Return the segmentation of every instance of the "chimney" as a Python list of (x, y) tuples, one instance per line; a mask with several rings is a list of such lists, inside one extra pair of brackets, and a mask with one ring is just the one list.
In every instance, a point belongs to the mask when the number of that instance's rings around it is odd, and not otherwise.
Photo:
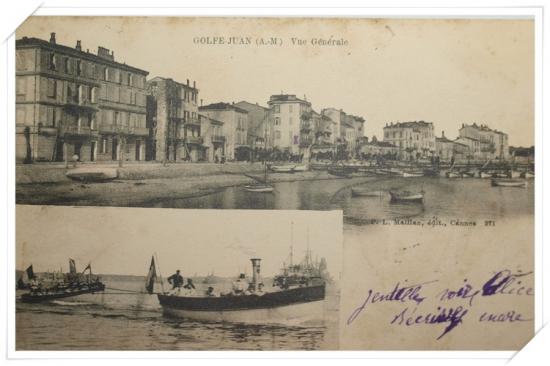
[(190, 85), (189, 80), (190, 79), (186, 79), (186, 85), (189, 86)]
[(442, 133), (442, 138), (445, 138), (445, 135), (443, 130)]
[(254, 291), (258, 291), (258, 285), (262, 282), (260, 272), (260, 263), (261, 259), (259, 258), (252, 258), (251, 260), (253, 269), (252, 278), (252, 285), (254, 289)]
[(193, 81), (193, 88), (196, 88), (196, 81)]
[(111, 51), (111, 60), (115, 61), (114, 60), (114, 51)]
[(81, 44), (81, 40), (77, 40), (76, 46), (75, 48), (79, 51), (83, 50), (82, 49)]
[(50, 43), (52, 44), (56, 44), (56, 34), (55, 32), (51, 32), (50, 37)]

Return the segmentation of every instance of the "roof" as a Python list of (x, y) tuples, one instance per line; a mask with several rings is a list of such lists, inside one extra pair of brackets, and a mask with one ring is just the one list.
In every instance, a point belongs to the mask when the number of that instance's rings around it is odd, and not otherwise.
[(271, 104), (275, 102), (289, 102), (304, 103), (310, 105), (311, 105), (311, 103), (305, 100), (296, 97), (296, 95), (290, 94), (278, 94), (274, 95), (271, 95), (268, 104)]
[(447, 139), (447, 138), (443, 136), (444, 137), (437, 137), (435, 138), (436, 142), (452, 143), (454, 141)]
[(199, 110), (233, 110), (241, 113), (245, 113), (248, 114), (248, 111), (242, 108), (240, 108), (233, 104), (223, 102), (219, 102), (217, 103), (213, 103), (205, 106), (201, 106), (200, 105)]
[(159, 81), (166, 81), (175, 83), (179, 85), (188, 89), (197, 90), (198, 92), (198, 89), (197, 88), (192, 86), (192, 85), (187, 84), (176, 81), (171, 78), (161, 77), (162, 76), (157, 76), (153, 78), (146, 81), (149, 83)]
[(427, 122), (420, 120), (422, 121), (397, 122), (395, 123), (392, 122), (390, 125), (386, 124), (387, 125), (383, 128), (409, 128), (422, 127), (426, 127), (433, 126), (433, 122)]
[(487, 125), (482, 124), (478, 125), (475, 122), (470, 125), (464, 123), (460, 129), (468, 128), (467, 127), (476, 129), (479, 131), (493, 132), (499, 134), (503, 135), (507, 135), (507, 134), (501, 131), (495, 130), (497, 129), (492, 129)]
[(269, 108), (262, 106), (257, 103), (251, 103), (247, 101), (241, 101), (237, 103), (234, 104), (241, 108), (248, 110), (253, 109), (262, 109), (266, 111), (269, 111)]
[(208, 115), (200, 114), (199, 112), (199, 117), (206, 118), (210, 120), (210, 122), (214, 122), (212, 123), (217, 124), (223, 125), (224, 123), (224, 122), (217, 120), (207, 116)]
[(63, 45), (32, 37), (23, 37), (23, 38), (16, 40), (16, 49), (21, 48), (39, 47), (54, 51), (58, 51), (76, 57), (99, 63), (110, 65), (123, 69), (145, 75), (149, 75), (149, 72), (139, 68), (127, 65), (127, 64), (114, 61), (104, 57), (101, 57), (95, 54), (79, 50), (75, 48)]

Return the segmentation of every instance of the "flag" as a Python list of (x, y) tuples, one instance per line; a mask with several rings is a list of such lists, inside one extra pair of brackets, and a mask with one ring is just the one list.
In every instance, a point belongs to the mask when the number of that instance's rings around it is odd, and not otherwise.
[(29, 280), (33, 279), (34, 277), (34, 273), (32, 263), (26, 270), (27, 276)]
[(91, 271), (91, 263), (89, 263), (84, 269), (82, 272), (84, 272), (89, 269), (90, 269), (90, 273)]
[(156, 280), (156, 268), (154, 258), (153, 256), (152, 258), (148, 274), (147, 274), (145, 287), (148, 293), (152, 294), (154, 290), (154, 284)]
[(69, 258), (69, 273), (72, 274), (76, 274), (76, 265), (74, 259)]

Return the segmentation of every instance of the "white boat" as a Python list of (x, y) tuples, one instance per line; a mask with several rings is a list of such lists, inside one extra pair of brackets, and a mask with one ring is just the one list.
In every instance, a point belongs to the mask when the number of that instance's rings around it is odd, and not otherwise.
[(293, 170), (295, 172), (302, 172), (307, 171), (309, 170), (309, 166), (306, 164), (299, 164), (301, 165), (296, 165)]
[(526, 187), (527, 185), (527, 181), (520, 179), (503, 178), (501, 179), (492, 179), (491, 181), (491, 185), (493, 186), (508, 187)]
[(525, 172), (522, 174), (525, 179), (530, 179), (534, 178), (534, 173), (530, 172), (526, 171), (528, 172)]
[(406, 178), (413, 177), (421, 177), (425, 175), (421, 172), (404, 172), (403, 171), (402, 176)]
[(493, 176), (493, 174), (485, 172), (480, 172), (479, 177), (483, 179), (492, 178)]
[(68, 170), (65, 175), (69, 178), (73, 180), (84, 182), (101, 182), (113, 180), (118, 177), (118, 172), (117, 168), (86, 166), (82, 166), (84, 167), (79, 167)]
[(461, 176), (461, 174), (457, 172), (450, 171), (446, 173), (447, 178), (460, 178)]
[(391, 202), (422, 202), (424, 198), (424, 192), (420, 192), (400, 191), (401, 192), (393, 191), (389, 191), (391, 198)]
[(293, 173), (296, 166), (294, 165), (271, 165), (270, 168), (273, 172), (284, 173)]
[(246, 185), (245, 184), (244, 189), (249, 192), (264, 193), (270, 193), (274, 191), (274, 187), (268, 184), (265, 184), (259, 183), (257, 184)]

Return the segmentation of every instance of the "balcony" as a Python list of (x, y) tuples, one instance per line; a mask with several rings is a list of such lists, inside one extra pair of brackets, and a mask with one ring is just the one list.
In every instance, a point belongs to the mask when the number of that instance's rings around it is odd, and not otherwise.
[(307, 132), (311, 131), (311, 127), (310, 123), (306, 122), (305, 123), (301, 123), (300, 130), (306, 132)]
[(138, 136), (149, 136), (149, 129), (144, 127), (129, 127), (128, 132), (130, 134)]
[(199, 136), (187, 136), (182, 140), (187, 144), (194, 144), (201, 145), (203, 142), (203, 138)]
[(201, 125), (200, 120), (196, 118), (194, 119), (190, 118), (185, 121), (186, 126), (187, 125), (201, 126), (199, 125)]
[(99, 134), (98, 133), (97, 129), (92, 129), (91, 127), (85, 126), (71, 125), (73, 126), (62, 126), (60, 129), (60, 135), (71, 136), (96, 136)]
[(211, 139), (212, 142), (215, 143), (225, 143), (226, 139), (225, 136), (217, 135), (213, 135)]

